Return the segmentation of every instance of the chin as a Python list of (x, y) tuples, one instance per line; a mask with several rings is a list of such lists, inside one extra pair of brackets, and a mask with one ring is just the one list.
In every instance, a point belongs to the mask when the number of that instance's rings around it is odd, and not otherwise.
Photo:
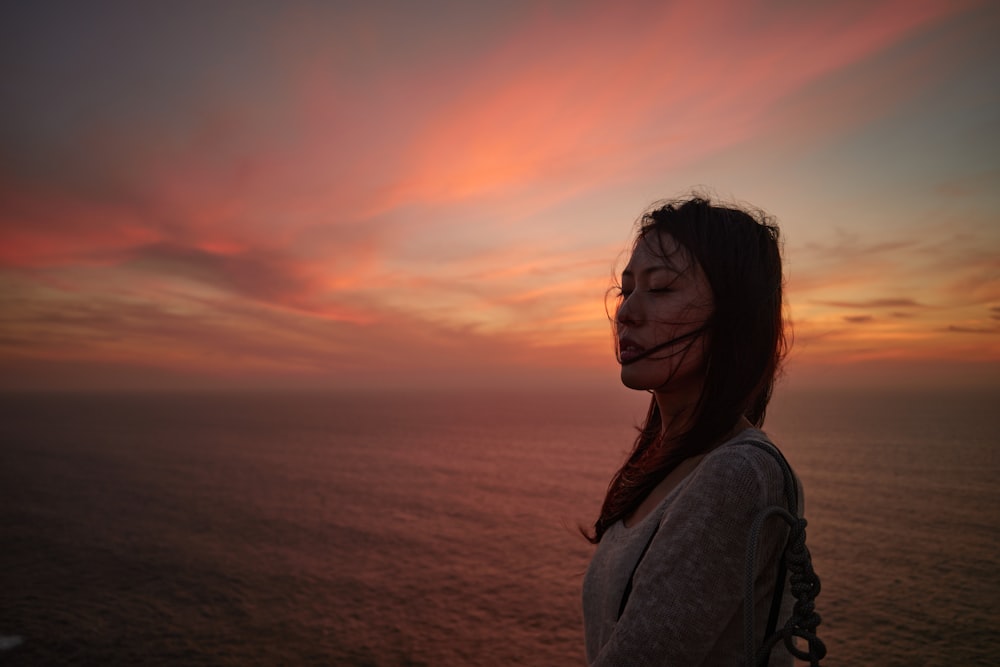
[(676, 368), (653, 368), (634, 365), (626, 365), (621, 368), (620, 378), (623, 385), (629, 389), (645, 391), (669, 391), (673, 393), (683, 393), (692, 392), (699, 395), (704, 381), (704, 374), (686, 367)]
[(638, 390), (653, 390), (663, 384), (663, 378), (651, 378), (635, 371), (627, 366), (622, 366), (620, 377), (623, 385), (629, 389)]

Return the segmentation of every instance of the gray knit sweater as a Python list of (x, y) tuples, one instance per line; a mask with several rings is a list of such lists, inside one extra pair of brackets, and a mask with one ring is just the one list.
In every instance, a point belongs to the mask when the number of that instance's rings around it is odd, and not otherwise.
[[(768, 441), (765, 434), (750, 428), (712, 451), (642, 520), (628, 528), (620, 521), (608, 528), (596, 550), (583, 582), (583, 603), (587, 660), (592, 667), (656, 667), (733, 666), (745, 664), (743, 624), (746, 548), (751, 524), (760, 510), (771, 505), (785, 506), (783, 471), (770, 454), (744, 441), (751, 439)], [(760, 540), (755, 577), (755, 612), (756, 646), (762, 643), (773, 592), (778, 560), (787, 535), (787, 526), (777, 518), (767, 521)], [(632, 590), (621, 618), (616, 620), (625, 587), (647, 542), (648, 549), (635, 570)], [(792, 665), (791, 657), (780, 643), (772, 652), (770, 666)], [(779, 628), (788, 616), (792, 601), (787, 584)]]

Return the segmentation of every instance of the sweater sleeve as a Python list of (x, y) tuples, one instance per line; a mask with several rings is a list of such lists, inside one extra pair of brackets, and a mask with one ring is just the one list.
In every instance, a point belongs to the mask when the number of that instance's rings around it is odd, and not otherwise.
[[(633, 588), (622, 616), (594, 662), (594, 667), (635, 666), (687, 666), (704, 664), (707, 654), (717, 655), (722, 633), (737, 634), (742, 622), (746, 549), (750, 528), (759, 511), (770, 505), (784, 505), (782, 472), (769, 455), (750, 445), (731, 445), (712, 452), (691, 475), (661, 519), (659, 528), (634, 575)], [(774, 570), (786, 532), (773, 528), (764, 531), (758, 553), (756, 578)], [(766, 619), (757, 619), (758, 628), (766, 624)], [(743, 647), (738, 640), (733, 647)]]

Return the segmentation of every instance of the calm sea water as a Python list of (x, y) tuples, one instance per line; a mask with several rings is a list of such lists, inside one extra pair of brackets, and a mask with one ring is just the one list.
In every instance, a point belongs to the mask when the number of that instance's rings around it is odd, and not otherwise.
[[(5, 396), (0, 399), (0, 644), (23, 643), (0, 653), (2, 665), (355, 665), (360, 666), (583, 665), (579, 588), (591, 549), (575, 530), (594, 518), (609, 477), (625, 452), (644, 406), (640, 396), (285, 395)], [(1000, 663), (1000, 484), (1000, 395), (858, 395), (786, 392), (774, 407), (767, 426), (805, 482), (810, 545), (824, 588), (818, 600), (831, 665), (994, 665)]]

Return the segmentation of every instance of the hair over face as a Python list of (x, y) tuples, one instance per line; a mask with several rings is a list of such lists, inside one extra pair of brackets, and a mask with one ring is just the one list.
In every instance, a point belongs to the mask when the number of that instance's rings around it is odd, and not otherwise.
[[(683, 460), (703, 452), (719, 442), (745, 416), (754, 426), (762, 427), (772, 391), (786, 349), (785, 322), (782, 309), (783, 283), (779, 230), (773, 220), (761, 211), (711, 203), (707, 198), (696, 196), (685, 199), (659, 203), (641, 218), (633, 248), (656, 235), (668, 234), (701, 268), (712, 291), (714, 306), (704, 327), (704, 380), (701, 393), (685, 429), (665, 443), (661, 442), (662, 420), (654, 397), (628, 459), (613, 477), (590, 540), (597, 543), (610, 525), (632, 514), (645, 497)], [(617, 313), (612, 325), (617, 326)]]

